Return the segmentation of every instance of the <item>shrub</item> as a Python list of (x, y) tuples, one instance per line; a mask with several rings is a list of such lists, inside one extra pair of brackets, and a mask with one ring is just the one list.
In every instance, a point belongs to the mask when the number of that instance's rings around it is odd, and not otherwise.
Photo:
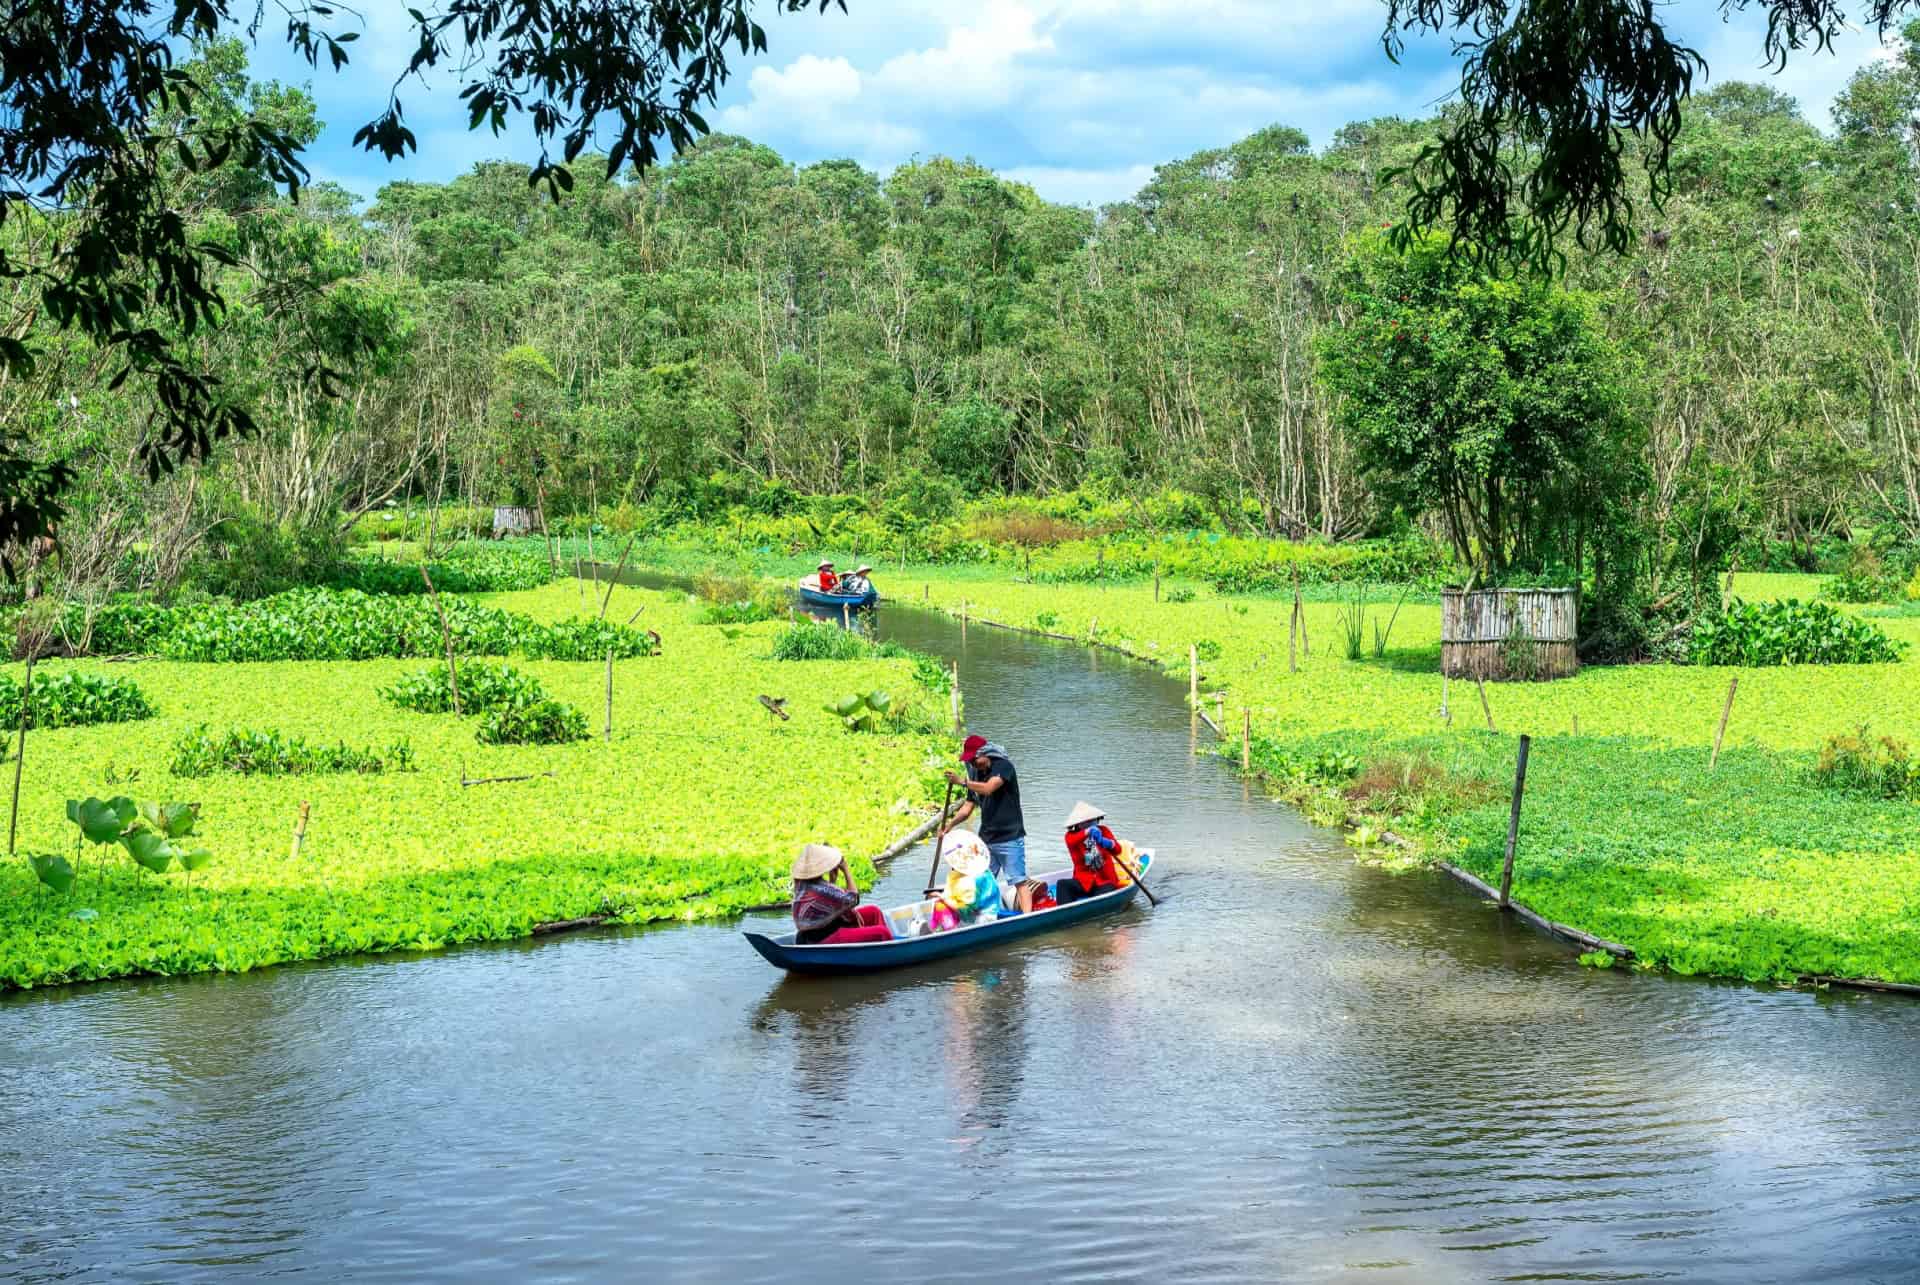
[(1821, 597), (1837, 602), (1859, 604), (1891, 601), (1899, 594), (1901, 586), (1897, 571), (1888, 567), (1870, 545), (1860, 544), (1851, 550), (1842, 569), (1821, 586)]
[(1768, 603), (1749, 603), (1735, 599), (1722, 616), (1697, 622), (1692, 632), (1692, 659), (1698, 664), (1763, 666), (1787, 664), (1850, 664), (1898, 661), (1905, 647), (1871, 623), (1842, 612), (1827, 603), (1790, 599)]
[[(443, 558), (426, 565), (435, 589), (444, 593), (474, 593), (524, 590), (543, 586), (556, 577), (553, 567), (545, 552), (532, 548), (472, 543), (454, 545)], [(358, 557), (341, 564), (325, 579), (326, 586), (378, 594), (414, 595), (427, 593), (419, 563), (373, 557)]]
[[(443, 651), (439, 616), (433, 603), (421, 596), (370, 595), (357, 590), (301, 589), (243, 604), (215, 601), (180, 610), (172, 629), (160, 640), (160, 652), (169, 659), (202, 662), (305, 660), (351, 660), (437, 656)], [(458, 597), (441, 598), (455, 649), (464, 654), (499, 655), (510, 653), (541, 628), (525, 616), (480, 606)]]
[(403, 738), (378, 753), (371, 747), (356, 750), (341, 742), (333, 746), (315, 746), (275, 731), (230, 730), (219, 736), (210, 735), (205, 725), (183, 733), (173, 745), (174, 756), (168, 770), (176, 777), (201, 778), (220, 772), (265, 776), (350, 773), (363, 774), (416, 770), (411, 745)]
[(1887, 736), (1872, 738), (1863, 725), (1854, 733), (1829, 735), (1826, 739), (1814, 772), (1815, 781), (1826, 788), (1890, 799), (1920, 798), (1920, 763), (1914, 762), (1906, 742)]
[(1164, 597), (1164, 601), (1169, 604), (1183, 604), (1195, 602), (1196, 594), (1191, 588), (1181, 587), (1167, 592)]
[[(458, 677), (462, 712), (469, 714), (516, 702), (526, 703), (544, 698), (546, 694), (537, 679), (510, 665), (484, 661), (471, 661), (459, 665)], [(451, 689), (447, 666), (443, 663), (424, 670), (407, 673), (380, 692), (382, 698), (399, 707), (423, 713), (446, 713), (452, 710)]]
[(1203, 638), (1195, 641), (1194, 645), (1196, 658), (1202, 661), (1211, 661), (1219, 659), (1223, 652), (1222, 646), (1218, 641), (1208, 638)]
[(875, 653), (872, 644), (858, 634), (830, 623), (809, 619), (798, 620), (776, 635), (770, 658), (777, 660), (853, 660), (867, 658)]
[(475, 737), (484, 744), (558, 744), (585, 739), (588, 734), (586, 718), (582, 713), (553, 698), (542, 696), (536, 699), (511, 699), (490, 709), (484, 714)]
[(528, 658), (576, 661), (601, 660), (611, 651), (619, 659), (653, 655), (653, 638), (644, 631), (595, 617), (575, 617), (546, 626), (536, 626), (524, 632), (520, 649)]
[[(30, 726), (38, 728), (73, 727), (136, 721), (152, 717), (156, 711), (138, 687), (130, 680), (89, 673), (71, 672), (51, 677), (36, 677), (33, 686)], [(0, 675), (0, 727), (18, 729), (22, 714), (22, 690), (20, 684), (8, 675)]]

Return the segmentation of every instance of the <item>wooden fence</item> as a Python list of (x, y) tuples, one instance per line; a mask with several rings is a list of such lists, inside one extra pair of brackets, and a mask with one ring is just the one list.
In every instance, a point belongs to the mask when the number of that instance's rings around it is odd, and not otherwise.
[(1568, 588), (1465, 590), (1449, 587), (1442, 592), (1442, 672), (1449, 677), (1491, 680), (1537, 681), (1565, 677), (1577, 672), (1577, 591)]

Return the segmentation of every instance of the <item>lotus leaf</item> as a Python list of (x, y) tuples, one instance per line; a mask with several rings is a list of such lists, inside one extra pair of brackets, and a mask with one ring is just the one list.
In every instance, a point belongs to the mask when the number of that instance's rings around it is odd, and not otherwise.
[(29, 854), (28, 859), (38, 879), (56, 892), (64, 894), (71, 890), (75, 880), (75, 870), (65, 857), (57, 855)]

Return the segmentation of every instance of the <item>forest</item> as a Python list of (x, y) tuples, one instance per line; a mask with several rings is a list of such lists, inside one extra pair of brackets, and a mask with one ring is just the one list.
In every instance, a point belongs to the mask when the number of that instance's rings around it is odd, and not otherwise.
[[(36, 367), (0, 386), (0, 417), (75, 475), (56, 557), (27, 571), (39, 590), (96, 599), (118, 590), (172, 591), (206, 564), (330, 558), (363, 513), (419, 503), (540, 504), (551, 516), (628, 509), (627, 526), (791, 508), (801, 496), (839, 494), (902, 503), (932, 522), (966, 498), (1175, 495), (1181, 524), (1328, 542), (1416, 531), (1446, 539), (1445, 505), (1415, 484), (1353, 401), (1377, 376), (1335, 350), (1368, 317), (1367, 234), (1395, 223), (1407, 194), (1390, 178), (1440, 122), (1388, 119), (1351, 123), (1319, 150), (1286, 124), (1161, 166), (1134, 198), (1094, 211), (1053, 204), (965, 159), (924, 157), (881, 177), (845, 160), (796, 165), (748, 139), (713, 135), (640, 177), (603, 182), (589, 164), (557, 202), (517, 164), (487, 163), (450, 183), (391, 182), (368, 201), (323, 184), (290, 203), (239, 161), (178, 174), (180, 209), (234, 258), (229, 312), (185, 340), (255, 412), (262, 432), (151, 486), (134, 453), (161, 410), (131, 385), (115, 389), (109, 356), (47, 320), (27, 281), (6, 282), (8, 330), (33, 340)], [(1579, 313), (1603, 410), (1560, 408), (1583, 422), (1583, 476), (1612, 478), (1576, 503), (1591, 529), (1510, 547), (1520, 570), (1588, 564), (1601, 529), (1628, 533), (1619, 552), (1649, 598), (1675, 568), (1825, 569), (1866, 547), (1895, 559), (1920, 536), (1920, 207), (1914, 114), (1920, 107), (1920, 24), (1898, 58), (1863, 69), (1836, 102), (1829, 135), (1795, 102), (1763, 86), (1728, 82), (1694, 99), (1673, 155), (1674, 193), (1627, 256), (1573, 250), (1547, 292)], [(309, 139), (323, 127), (304, 91), (248, 79), (242, 47), (208, 44), (192, 67), (233, 114), (266, 114)], [(1476, 424), (1449, 446), (1472, 469), (1517, 446), (1505, 427)], [(59, 224), (14, 219), (5, 235), (59, 237)]]

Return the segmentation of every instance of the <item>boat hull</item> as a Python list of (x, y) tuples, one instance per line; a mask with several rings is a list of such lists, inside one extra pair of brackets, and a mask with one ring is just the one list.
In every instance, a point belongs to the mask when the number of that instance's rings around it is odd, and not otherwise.
[[(844, 974), (876, 971), (934, 961), (1069, 926), (1117, 912), (1133, 902), (1139, 887), (1131, 881), (1115, 891), (1054, 908), (999, 918), (992, 922), (916, 937), (877, 943), (797, 945), (791, 932), (777, 936), (749, 931), (742, 933), (756, 951), (771, 963), (790, 972), (817, 974)], [(1143, 875), (1151, 863), (1151, 853), (1141, 853), (1140, 867)], [(1064, 871), (1047, 879), (1067, 877)]]
[(846, 607), (857, 610), (873, 606), (879, 599), (878, 589), (871, 589), (863, 595), (849, 595), (826, 592), (803, 584), (798, 587), (798, 594), (803, 601), (811, 605), (835, 608)]

